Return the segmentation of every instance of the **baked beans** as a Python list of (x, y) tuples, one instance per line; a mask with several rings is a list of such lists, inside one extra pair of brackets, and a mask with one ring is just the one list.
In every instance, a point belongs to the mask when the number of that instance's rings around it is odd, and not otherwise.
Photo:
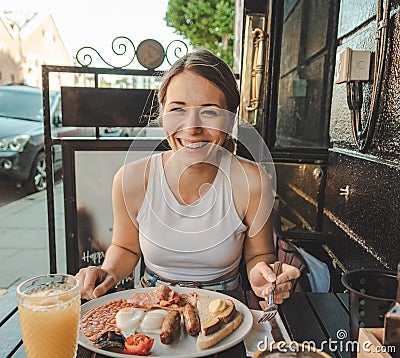
[(133, 307), (135, 306), (124, 299), (119, 300), (113, 301), (106, 303), (103, 305), (95, 308), (90, 311), (81, 318), (80, 327), (82, 332), (89, 340), (94, 342), (101, 336), (104, 331), (114, 330), (120, 334), (120, 329), (116, 325), (116, 316), (117, 312), (123, 308), (128, 307)]

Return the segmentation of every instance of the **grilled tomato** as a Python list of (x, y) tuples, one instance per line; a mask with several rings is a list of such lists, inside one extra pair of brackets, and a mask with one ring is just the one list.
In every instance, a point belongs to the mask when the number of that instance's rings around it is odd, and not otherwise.
[(121, 353), (141, 356), (145, 356), (149, 355), (154, 342), (154, 339), (150, 337), (143, 334), (135, 334), (128, 337), (125, 342), (125, 349)]

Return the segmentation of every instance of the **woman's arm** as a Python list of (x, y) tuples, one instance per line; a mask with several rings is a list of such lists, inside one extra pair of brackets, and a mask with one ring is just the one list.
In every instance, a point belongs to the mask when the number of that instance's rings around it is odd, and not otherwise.
[(248, 273), (258, 262), (269, 263), (276, 261), (274, 241), (273, 240), (273, 220), (272, 216), (273, 200), (273, 196), (270, 179), (268, 175), (262, 167), (252, 163), (244, 162), (244, 168), (246, 177), (248, 198), (244, 221), (248, 228), (246, 238), (244, 250), (244, 257)]
[(285, 264), (282, 265), (282, 273), (276, 278), (273, 272), (273, 264), (276, 260), (275, 249), (273, 234), (273, 195), (270, 178), (263, 168), (253, 163), (245, 162), (244, 167), (248, 189), (248, 202), (244, 217), (244, 221), (248, 228), (244, 249), (244, 257), (247, 269), (249, 281), (256, 295), (260, 297), (267, 297), (270, 291), (272, 284), (276, 281), (277, 285), (275, 299), (277, 303), (281, 303), (285, 298), (289, 297), (292, 284), (291, 280), (297, 278), (300, 274), (299, 270), (292, 266)]
[[(139, 196), (137, 192), (141, 187), (137, 188), (132, 182), (139, 182), (138, 178), (130, 177), (129, 173), (124, 173), (125, 168), (123, 167), (117, 173), (114, 179), (112, 194), (112, 201), (114, 218), (112, 244), (107, 251), (102, 267), (105, 270), (115, 277), (116, 281), (118, 282), (130, 275), (138, 262), (141, 255), (139, 239), (138, 225), (136, 219), (138, 208), (137, 203), (135, 199)], [(131, 178), (131, 181), (126, 179)], [(128, 168), (126, 170), (131, 171)]]

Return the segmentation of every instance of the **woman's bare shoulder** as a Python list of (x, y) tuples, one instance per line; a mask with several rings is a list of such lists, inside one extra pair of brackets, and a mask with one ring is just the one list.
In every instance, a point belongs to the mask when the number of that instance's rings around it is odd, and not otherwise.
[(114, 185), (118, 186), (123, 190), (125, 194), (129, 193), (137, 195), (141, 193), (144, 193), (146, 188), (148, 179), (150, 164), (151, 156), (146, 156), (146, 157), (138, 159), (129, 163), (124, 164), (116, 173), (114, 179)]
[(258, 164), (252, 161), (245, 158), (241, 157), (237, 155), (233, 155), (233, 158), (237, 159), (231, 162), (238, 164), (240, 164), (244, 169), (248, 170), (252, 170), (258, 167)]
[(128, 173), (130, 173), (140, 171), (144, 171), (146, 168), (150, 163), (151, 156), (148, 156), (144, 157), (128, 163), (126, 163), (118, 170), (121, 171), (125, 171)]
[(232, 160), (232, 165), (231, 170), (232, 178), (240, 178), (236, 182), (247, 187), (251, 191), (261, 191), (263, 187), (270, 184), (269, 177), (264, 168), (259, 164), (239, 156), (234, 156), (234, 160)]

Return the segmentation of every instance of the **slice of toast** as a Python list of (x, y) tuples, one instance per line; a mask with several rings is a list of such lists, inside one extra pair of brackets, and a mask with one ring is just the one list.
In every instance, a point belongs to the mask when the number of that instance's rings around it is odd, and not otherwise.
[(234, 302), (229, 299), (224, 300), (225, 304), (225, 308), (223, 310), (216, 312), (210, 312), (209, 307), (210, 303), (216, 298), (207, 296), (198, 296), (197, 307), (201, 325), (201, 331), (197, 339), (197, 345), (199, 349), (205, 349), (211, 347), (230, 334), (241, 324), (243, 317), (241, 313), (236, 310)]
[(215, 317), (224, 323), (228, 323), (233, 319), (235, 312), (235, 305), (233, 301), (229, 299), (224, 300), (225, 304), (225, 308), (221, 311), (215, 312), (209, 312), (209, 305), (215, 298), (207, 296), (203, 296), (198, 299), (197, 306), (198, 311), (200, 316), (200, 320), (203, 326), (209, 326), (212, 322), (216, 323)]
[(214, 318), (205, 322), (201, 326), (201, 332), (206, 336), (211, 334), (215, 332), (221, 327), (223, 322), (219, 319), (216, 317), (214, 317)]
[(235, 310), (235, 314), (232, 320), (228, 323), (222, 323), (221, 327), (217, 331), (213, 333), (205, 336), (202, 332), (198, 335), (197, 340), (197, 347), (200, 349), (205, 349), (209, 348), (213, 346), (232, 333), (241, 323), (243, 319), (242, 315), (239, 311)]
[(215, 314), (209, 311), (209, 303), (215, 299), (213, 297), (205, 296), (199, 296), (197, 302), (197, 308), (200, 320), (201, 327), (201, 331), (203, 335), (207, 335), (212, 333), (216, 331), (221, 326), (221, 322)]
[(235, 315), (235, 311), (236, 311), (234, 302), (232, 300), (228, 299), (226, 299), (225, 302), (226, 306), (224, 310), (221, 312), (217, 312), (216, 315), (223, 323), (228, 323), (232, 320)]

